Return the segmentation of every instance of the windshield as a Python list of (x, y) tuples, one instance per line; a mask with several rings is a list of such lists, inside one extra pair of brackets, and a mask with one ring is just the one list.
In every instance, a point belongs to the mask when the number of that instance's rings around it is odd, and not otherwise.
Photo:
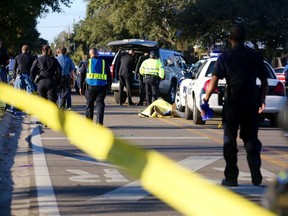
[(212, 77), (213, 69), (214, 71), (214, 66), (216, 62), (217, 61), (211, 61), (211, 62), (206, 72), (205, 76), (208, 77)]
[(267, 71), (267, 78), (276, 79), (277, 79), (277, 78), (272, 68), (265, 62), (265, 64)]

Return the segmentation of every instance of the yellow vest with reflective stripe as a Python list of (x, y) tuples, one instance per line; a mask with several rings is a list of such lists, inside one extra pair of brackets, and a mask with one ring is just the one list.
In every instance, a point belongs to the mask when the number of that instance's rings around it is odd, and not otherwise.
[(143, 75), (148, 75), (159, 76), (162, 80), (164, 77), (164, 68), (160, 60), (161, 59), (154, 59), (150, 58), (150, 59), (145, 60), (142, 64), (140, 68), (140, 74)]
[(86, 83), (91, 86), (103, 86), (107, 85), (107, 75), (105, 72), (105, 61), (102, 59), (96, 58), (98, 59), (93, 58), (88, 60), (88, 69), (86, 75)]

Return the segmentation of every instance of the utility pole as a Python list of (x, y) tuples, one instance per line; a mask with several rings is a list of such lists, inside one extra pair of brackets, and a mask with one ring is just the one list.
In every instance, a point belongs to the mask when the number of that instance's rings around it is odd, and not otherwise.
[(70, 25), (68, 25), (68, 50), (67, 48), (69, 54), (70, 50)]

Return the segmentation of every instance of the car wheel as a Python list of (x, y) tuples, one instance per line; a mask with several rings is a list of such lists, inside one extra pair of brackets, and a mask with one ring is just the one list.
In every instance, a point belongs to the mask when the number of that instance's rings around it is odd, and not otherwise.
[(175, 100), (176, 90), (176, 85), (173, 83), (172, 82), (169, 90), (166, 96), (166, 99), (165, 99), (168, 103), (173, 104)]
[(196, 105), (196, 102), (194, 98), (193, 109), (193, 120), (194, 124), (197, 124), (204, 125), (206, 122), (202, 120), (201, 112), (199, 111)]
[(193, 113), (190, 109), (187, 103), (187, 99), (186, 101), (185, 106), (185, 119), (187, 120), (191, 120), (193, 117)]
[(176, 109), (182, 112), (184, 111), (184, 106), (182, 106), (180, 95), (180, 91), (181, 90), (177, 89), (175, 99)]
[[(114, 98), (116, 103), (119, 104), (120, 102), (120, 96), (119, 91), (114, 91)], [(127, 96), (126, 92), (123, 92), (122, 94), (122, 98), (121, 102), (124, 103), (125, 103)]]

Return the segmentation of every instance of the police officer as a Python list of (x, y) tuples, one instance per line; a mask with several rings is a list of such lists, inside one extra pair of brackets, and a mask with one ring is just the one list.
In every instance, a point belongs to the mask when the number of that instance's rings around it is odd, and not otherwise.
[(140, 74), (144, 76), (145, 87), (146, 95), (146, 101), (148, 107), (152, 102), (153, 102), (158, 99), (159, 89), (159, 85), (160, 79), (164, 79), (164, 69), (162, 64), (160, 60), (156, 58), (156, 55), (154, 51), (150, 51), (150, 58), (144, 61), (141, 66), (140, 69)]
[(85, 90), (86, 104), (86, 117), (93, 120), (94, 108), (94, 103), (96, 100), (96, 123), (103, 125), (104, 115), (105, 104), (104, 100), (106, 95), (107, 88), (110, 88), (112, 80), (108, 65), (106, 63), (103, 59), (98, 58), (98, 54), (97, 49), (93, 48), (89, 50), (90, 59), (88, 61), (84, 62), (80, 69), (80, 94), (83, 95)]
[(143, 56), (139, 57), (139, 59), (136, 66), (135, 70), (135, 74), (138, 76), (139, 84), (139, 99), (140, 99), (138, 103), (137, 102), (137, 106), (143, 106), (144, 101), (145, 97), (145, 86), (143, 78), (143, 75), (140, 74), (140, 70), (139, 72), (141, 66), (143, 62), (149, 58), (149, 53), (147, 52), (145, 52)]
[[(265, 99), (268, 87), (267, 72), (262, 57), (254, 50), (243, 45), (246, 37), (246, 30), (244, 26), (238, 24), (231, 27), (230, 32), (230, 40), (232, 49), (221, 54), (216, 63), (211, 81), (205, 96), (204, 102), (208, 102), (212, 93), (218, 84), (218, 80), (225, 78), (227, 83), (225, 99), (223, 107), (222, 119), (224, 131), (224, 146), (223, 151), (226, 164), (224, 173), (225, 179), (222, 180), (222, 185), (227, 186), (238, 186), (238, 179), (239, 170), (237, 164), (237, 152), (238, 152), (236, 139), (239, 126), (240, 126), (240, 138), (243, 140), (247, 155), (247, 159), (251, 174), (253, 185), (260, 185), (262, 181), (262, 176), (260, 171), (261, 163), (260, 153), (262, 145), (258, 138), (258, 130), (259, 114), (265, 109)], [(256, 82), (257, 76), (261, 81), (261, 88), (257, 87)]]
[[(42, 47), (42, 55), (35, 59), (32, 66), (30, 71), (30, 75), (35, 82), (37, 86), (37, 91), (40, 96), (45, 98), (55, 103), (57, 102), (57, 92), (60, 84), (62, 67), (61, 66), (55, 57), (53, 57), (51, 47), (48, 45), (46, 45)], [(38, 77), (37, 79), (35, 78)]]

